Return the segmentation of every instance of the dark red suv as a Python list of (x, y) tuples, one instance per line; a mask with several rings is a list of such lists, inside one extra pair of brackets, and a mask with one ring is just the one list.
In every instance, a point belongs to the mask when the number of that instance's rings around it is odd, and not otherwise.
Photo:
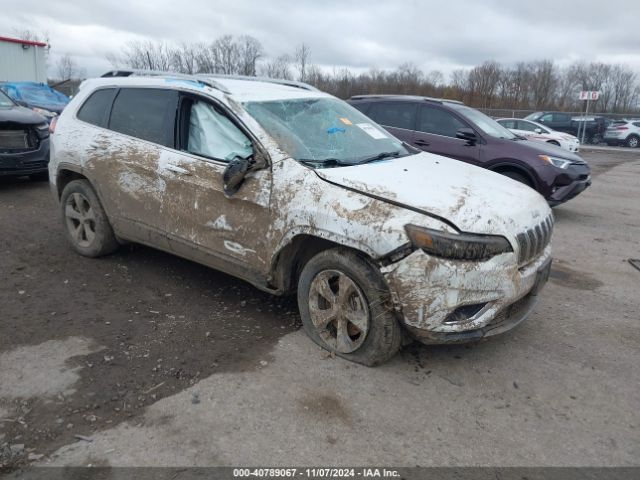
[(486, 115), (457, 101), (410, 96), (374, 95), (353, 96), (348, 102), (353, 106), (387, 129), (392, 134), (401, 140), (424, 151), (456, 159), (495, 171), (528, 185), (536, 190), (553, 206), (567, 201), (585, 190), (591, 183), (590, 166), (578, 156), (553, 145), (532, 142), (514, 134)]

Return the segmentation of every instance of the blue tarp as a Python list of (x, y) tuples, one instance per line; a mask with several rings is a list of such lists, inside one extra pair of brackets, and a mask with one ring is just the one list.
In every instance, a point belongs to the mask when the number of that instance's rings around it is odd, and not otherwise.
[(45, 84), (32, 82), (7, 82), (0, 84), (0, 88), (13, 99), (18, 102), (23, 103), (30, 107), (36, 107), (60, 113), (70, 100), (67, 96), (57, 91)]

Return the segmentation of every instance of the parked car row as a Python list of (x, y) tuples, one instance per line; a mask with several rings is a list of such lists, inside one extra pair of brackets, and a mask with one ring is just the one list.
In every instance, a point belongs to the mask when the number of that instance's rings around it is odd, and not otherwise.
[(528, 141), (481, 112), (456, 101), (421, 97), (380, 95), (361, 95), (350, 98), (349, 103), (384, 127), (393, 135), (411, 145), (428, 152), (456, 159), (494, 171), (518, 181), (536, 190), (553, 206), (566, 202), (586, 189), (591, 183), (590, 166), (574, 153), (548, 143), (539, 143)]
[[(48, 172), (67, 238), (77, 253), (93, 258), (113, 252), (125, 240), (163, 249), (247, 280), (259, 288), (279, 295), (296, 291), (304, 329), (314, 342), (339, 356), (371, 366), (393, 357), (405, 338), (412, 337), (426, 343), (462, 343), (492, 336), (514, 328), (530, 314), (550, 273), (553, 217), (548, 204), (564, 201), (589, 184), (589, 167), (578, 157), (557, 147), (525, 141), (488, 117), (460, 103), (414, 97), (353, 97), (349, 104), (304, 84), (247, 77), (201, 76), (124, 71), (86, 82), (52, 127), (52, 154)], [(546, 199), (522, 183), (529, 183), (546, 195)]]
[(579, 150), (580, 142), (578, 138), (569, 134), (553, 130), (541, 124), (528, 120), (516, 118), (499, 118), (496, 121), (516, 134), (524, 137), (529, 140), (546, 143), (560, 147), (571, 152), (577, 153)]
[(607, 128), (604, 135), (604, 140), (608, 145), (615, 146), (623, 145), (632, 148), (636, 148), (640, 147), (640, 119), (633, 119), (631, 120), (627, 120), (613, 121)]
[(535, 112), (525, 117), (525, 120), (533, 121), (543, 125), (554, 131), (567, 133), (581, 139), (584, 134), (584, 141), (588, 144), (596, 144), (602, 141), (609, 120), (601, 116), (593, 116), (584, 118), (579, 116), (572, 116), (570, 113), (541, 111), (542, 112)]

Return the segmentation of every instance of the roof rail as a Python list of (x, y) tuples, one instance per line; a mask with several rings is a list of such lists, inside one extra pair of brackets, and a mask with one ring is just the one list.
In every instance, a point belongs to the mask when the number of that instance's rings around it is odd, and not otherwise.
[(319, 91), (318, 89), (306, 83), (297, 81), (254, 76), (238, 75), (217, 74), (207, 73), (202, 73), (197, 75), (198, 77), (213, 78), (228, 79), (237, 80), (254, 81), (277, 84), (298, 88), (311, 91)]
[(113, 70), (101, 75), (102, 78), (140, 76), (150, 76), (167, 77), (177, 79), (189, 80), (207, 85), (229, 95), (230, 91), (218, 82), (203, 76), (165, 71), (148, 70), (140, 69), (120, 69), (118, 70)]
[(355, 100), (373, 98), (393, 98), (411, 100), (421, 100), (429, 102), (438, 103), (447, 103), (464, 104), (463, 102), (456, 100), (441, 98), (437, 98), (421, 96), (410, 95), (394, 94), (365, 94), (361, 95), (355, 95), (349, 98), (351, 100)]
[(311, 91), (320, 91), (307, 83), (290, 80), (276, 79), (265, 77), (259, 77), (239, 75), (230, 75), (209, 73), (189, 74), (165, 71), (161, 71), (137, 69), (119, 69), (107, 72), (100, 77), (104, 78), (115, 77), (144, 76), (162, 76), (200, 82), (228, 94), (230, 93), (226, 87), (215, 81), (216, 78), (223, 79), (227, 79), (264, 82), (278, 84)]

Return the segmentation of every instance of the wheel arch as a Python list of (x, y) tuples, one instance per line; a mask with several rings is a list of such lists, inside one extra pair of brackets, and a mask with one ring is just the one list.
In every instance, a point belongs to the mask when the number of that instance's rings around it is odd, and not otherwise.
[(373, 261), (373, 252), (368, 252), (359, 246), (347, 240), (335, 238), (327, 238), (306, 232), (294, 235), (291, 239), (280, 248), (275, 256), (271, 266), (270, 281), (277, 290), (283, 293), (290, 293), (296, 290), (299, 277), (304, 265), (312, 258), (320, 252), (334, 248), (347, 248)]
[(65, 164), (60, 164), (57, 170), (55, 178), (55, 190), (58, 200), (60, 199), (63, 191), (67, 184), (74, 180), (86, 180), (94, 186), (81, 167), (75, 165)]
[(513, 161), (508, 160), (504, 160), (496, 163), (487, 168), (490, 170), (502, 174), (506, 172), (510, 172), (517, 173), (524, 176), (530, 183), (532, 187), (537, 190), (538, 188), (538, 184), (534, 176), (530, 173), (529, 169), (520, 164)]

